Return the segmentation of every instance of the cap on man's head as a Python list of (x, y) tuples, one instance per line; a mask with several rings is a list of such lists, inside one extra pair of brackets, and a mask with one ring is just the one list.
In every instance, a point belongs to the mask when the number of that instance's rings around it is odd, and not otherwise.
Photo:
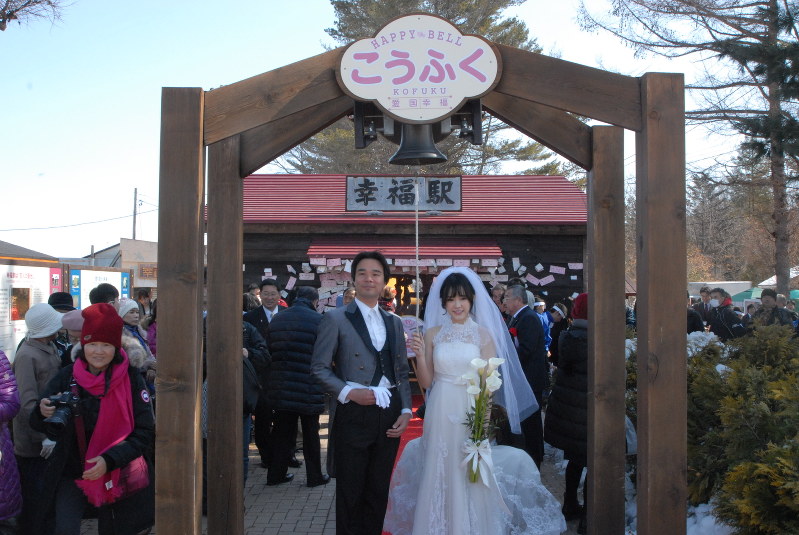
[(72, 296), (66, 292), (55, 292), (48, 297), (48, 304), (50, 305), (55, 309), (61, 312), (67, 312), (75, 309)]

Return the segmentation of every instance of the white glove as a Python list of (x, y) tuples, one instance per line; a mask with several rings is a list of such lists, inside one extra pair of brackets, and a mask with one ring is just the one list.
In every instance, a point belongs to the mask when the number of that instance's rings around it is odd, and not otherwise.
[(40, 454), (40, 456), (46, 459), (51, 455), (54, 449), (56, 442), (49, 439), (44, 439), (42, 442), (42, 448)]
[(384, 387), (376, 386), (371, 386), (370, 388), (374, 393), (376, 401), (376, 405), (384, 409), (389, 407), (390, 403), (391, 393), (388, 388)]

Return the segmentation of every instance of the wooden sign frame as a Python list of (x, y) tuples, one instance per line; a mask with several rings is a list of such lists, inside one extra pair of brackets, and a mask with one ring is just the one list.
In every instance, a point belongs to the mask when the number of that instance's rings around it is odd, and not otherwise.
[[(482, 99), (487, 111), (589, 171), (588, 189), (589, 207), (586, 283), (590, 292), (589, 439), (589, 534), (611, 535), (624, 533), (624, 323), (620, 312), (624, 295), (624, 249), (623, 128), (636, 133), (637, 178), (638, 396), (638, 533), (642, 535), (686, 533), (686, 365), (683, 292), (686, 284), (684, 90), (683, 74), (648, 73), (639, 78), (624, 76), (495, 43), (505, 67), (498, 85)], [(162, 97), (159, 239), (159, 346), (156, 496), (157, 533), (201, 533), (200, 486), (201, 449), (200, 418), (202, 316), (205, 150), (208, 146), (207, 361), (209, 409), (208, 464), (208, 533), (243, 534), (241, 419), (230, 416), (242, 413), (241, 359), (232, 358), (241, 352), (242, 178), (352, 111), (354, 101), (340, 90), (335, 73), (341, 48), (209, 92), (196, 88), (163, 88)], [(586, 116), (613, 126), (588, 126), (570, 114)]]

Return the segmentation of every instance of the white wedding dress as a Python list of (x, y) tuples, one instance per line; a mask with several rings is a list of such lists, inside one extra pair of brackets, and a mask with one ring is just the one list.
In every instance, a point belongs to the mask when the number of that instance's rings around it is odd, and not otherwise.
[(525, 451), (508, 446), (492, 446), (493, 476), (488, 487), (479, 480), (476, 484), (469, 481), (466, 468), (460, 465), (465, 456), (461, 448), (467, 437), (466, 415), (470, 405), (465, 383), (460, 376), (470, 371), (470, 361), (477, 357), (488, 358), (494, 355), (493, 341), (487, 331), (470, 319), (462, 326), (447, 321), (434, 338), (433, 364), (435, 372), (433, 385), (427, 399), (423, 435), (407, 444), (392, 476), (388, 508), (383, 529), (393, 535), (488, 535), (509, 534), (560, 535), (566, 528), (560, 505), (541, 482), (537, 467)]

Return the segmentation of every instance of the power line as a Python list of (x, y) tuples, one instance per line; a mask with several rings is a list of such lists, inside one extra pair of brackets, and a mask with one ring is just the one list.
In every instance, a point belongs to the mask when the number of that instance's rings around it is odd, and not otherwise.
[[(96, 221), (72, 224), (44, 227), (27, 228), (5, 229), (0, 229), (0, 232), (21, 231), (43, 230), (47, 230), (65, 228), (101, 223), (116, 220), (133, 217), (133, 214)], [(140, 212), (139, 215), (158, 211), (157, 207), (156, 209)]]

